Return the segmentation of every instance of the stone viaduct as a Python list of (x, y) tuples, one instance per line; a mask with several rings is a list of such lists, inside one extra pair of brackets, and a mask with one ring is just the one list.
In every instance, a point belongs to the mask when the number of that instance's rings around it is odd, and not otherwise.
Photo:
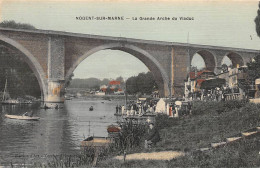
[(37, 78), (41, 89), (43, 100), (50, 105), (57, 103), (64, 102), (64, 96), (65, 84), (75, 69), (84, 59), (98, 51), (107, 49), (123, 51), (132, 55), (144, 63), (153, 74), (159, 88), (160, 97), (175, 96), (182, 96), (184, 92), (184, 82), (190, 67), (193, 55), (197, 53), (201, 55), (205, 62), (207, 69), (217, 73), (220, 72), (221, 63), (224, 57), (228, 56), (232, 62), (233, 66), (244, 65), (254, 57), (260, 54), (260, 51), (256, 50), (234, 48), (191, 44), (167, 42), (116, 37), (111, 37), (55, 31), (41, 30), (27, 30), (0, 28), (0, 40), (1, 44), (20, 53), (22, 58), (27, 62)]

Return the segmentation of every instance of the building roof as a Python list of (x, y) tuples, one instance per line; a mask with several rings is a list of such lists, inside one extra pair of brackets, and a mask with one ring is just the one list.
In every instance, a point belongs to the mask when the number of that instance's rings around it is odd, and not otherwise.
[(118, 81), (112, 80), (114, 81), (110, 81), (109, 84), (110, 85), (120, 85), (121, 83), (122, 82)]
[(197, 72), (197, 76), (195, 76), (195, 72), (190, 72), (189, 75), (190, 79), (194, 79), (198, 77), (204, 73), (213, 73), (214, 75), (216, 74), (212, 71), (206, 70), (202, 70), (204, 71), (199, 71)]

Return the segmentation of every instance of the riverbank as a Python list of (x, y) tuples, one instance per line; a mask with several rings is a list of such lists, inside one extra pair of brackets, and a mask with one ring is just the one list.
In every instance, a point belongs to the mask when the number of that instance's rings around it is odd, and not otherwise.
[[(184, 152), (186, 155), (182, 157), (168, 161), (159, 160), (144, 160), (141, 162), (137, 160), (125, 161), (125, 162), (109, 158), (108, 160), (100, 161), (97, 165), (97, 167), (259, 167), (259, 144), (260, 136), (258, 135), (251, 139), (243, 139), (235, 143), (216, 150), (212, 150), (208, 152), (192, 153), (198, 149), (208, 147), (215, 142), (220, 142), (226, 139), (226, 138), (235, 136), (246, 130), (259, 126), (260, 122), (259, 112), (260, 108), (260, 105), (249, 103), (242, 101), (230, 101), (226, 102), (194, 102), (193, 107), (192, 115), (184, 116), (177, 119), (164, 116), (159, 116), (156, 121), (157, 125), (160, 130), (161, 141), (152, 149), (148, 152), (170, 151), (168, 150)], [(142, 149), (138, 152), (143, 152), (148, 150)], [(234, 162), (235, 160), (242, 161), (242, 163)], [(130, 154), (137, 150), (133, 150), (128, 152)], [(246, 151), (252, 151), (255, 153), (250, 153)]]
[[(123, 101), (125, 100), (125, 96), (123, 95), (103, 95), (105, 96), (97, 95), (86, 95), (88, 96), (83, 96), (76, 98), (71, 99), (74, 100), (80, 99), (89, 100), (102, 100), (106, 101), (111, 100), (118, 100)], [(132, 95), (128, 95), (127, 98), (127, 100), (136, 100), (136, 96)]]

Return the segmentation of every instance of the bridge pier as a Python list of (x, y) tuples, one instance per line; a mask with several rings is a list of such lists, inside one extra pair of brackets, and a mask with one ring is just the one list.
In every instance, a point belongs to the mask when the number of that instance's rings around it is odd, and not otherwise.
[(65, 86), (65, 72), (64, 68), (65, 62), (65, 53), (64, 40), (63, 38), (52, 36), (54, 37), (49, 37), (48, 44), (48, 78), (47, 85), (48, 83), (47, 90), (47, 94), (44, 100), (45, 102), (44, 106), (50, 108), (60, 108), (62, 107), (64, 102)]
[(44, 103), (45, 101), (44, 106), (48, 108), (62, 108), (65, 98), (64, 99), (65, 92), (65, 88), (64, 84), (66, 82), (63, 80), (49, 80), (48, 83), (48, 93), (46, 97), (45, 98)]

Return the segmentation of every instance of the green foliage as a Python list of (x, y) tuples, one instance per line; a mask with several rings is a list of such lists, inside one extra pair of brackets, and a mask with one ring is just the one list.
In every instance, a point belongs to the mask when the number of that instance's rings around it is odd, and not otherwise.
[(0, 23), (0, 27), (8, 28), (19, 29), (25, 29), (32, 30), (36, 29), (35, 27), (29, 24), (19, 23), (17, 23), (13, 20), (9, 21), (4, 21)]
[(260, 1), (258, 6), (259, 6), (258, 12), (257, 10), (257, 15), (254, 21), (255, 21), (256, 27), (256, 31), (258, 36), (260, 37)]
[(147, 129), (148, 129), (146, 125), (142, 124), (133, 124), (133, 122), (129, 121), (130, 122), (126, 122), (122, 123), (121, 128), (120, 134), (119, 135), (115, 142), (116, 149), (117, 149), (122, 152), (126, 150), (127, 151), (128, 151), (134, 148), (138, 148), (143, 145), (144, 145), (144, 137)]
[(215, 111), (218, 111), (218, 113), (231, 111), (235, 109), (239, 109), (246, 105), (249, 101), (247, 100), (230, 100), (228, 101), (223, 102), (223, 100), (218, 107), (220, 107), (220, 105), (224, 107), (221, 107), (224, 109), (219, 109), (219, 108)]
[(241, 139), (241, 140), (227, 145), (227, 146), (206, 152), (186, 153), (186, 155), (169, 161), (155, 160), (141, 160), (143, 161), (135, 160), (127, 161), (125, 162), (117, 160), (113, 160), (109, 159), (103, 161), (98, 164), (98, 167), (121, 168), (126, 168), (124, 167), (131, 168), (260, 168), (259, 145), (259, 140), (260, 136), (258, 135), (247, 139)]
[(134, 76), (127, 79), (126, 83), (127, 89), (127, 93), (132, 94), (142, 93), (143, 94), (151, 94), (154, 90), (158, 89), (158, 87), (151, 72), (146, 72), (148, 73), (141, 73), (137, 76)]
[(260, 56), (256, 56), (253, 60), (248, 63), (247, 62), (248, 70), (248, 81), (249, 83), (253, 83), (254, 84), (255, 79), (260, 78)]
[(21, 54), (6, 47), (2, 46), (0, 49), (0, 91), (3, 91), (5, 84), (7, 78), (7, 89), (10, 94), (11, 98), (23, 97), (26, 95), (28, 95), (36, 97), (40, 97), (41, 93), (40, 89), (39, 84), (36, 77), (33, 72), (29, 67), (27, 63), (21, 58)]
[[(85, 79), (72, 79), (69, 85), (69, 88), (85, 88), (99, 90), (100, 88), (100, 86), (104, 85), (108, 85), (110, 81), (110, 80), (106, 78), (102, 80), (101, 80), (97, 78), (89, 78)], [(117, 77), (116, 80), (119, 81), (123, 82), (123, 78), (120, 76), (121, 77)], [(110, 91), (109, 89), (108, 91)]]
[(69, 86), (71, 83), (72, 79), (74, 76), (73, 72), (69, 77), (67, 82), (65, 83), (65, 87), (69, 87)]
[(108, 85), (110, 80), (106, 78), (105, 77), (102, 81), (101, 79), (100, 85)]
[(198, 105), (193, 107), (193, 114), (189, 116), (181, 118), (176, 123), (169, 127), (166, 127), (160, 131), (162, 136), (162, 141), (158, 143), (158, 148), (164, 148), (179, 150), (188, 150), (205, 147), (209, 146), (210, 143), (215, 142), (219, 142), (225, 140), (225, 138), (236, 135), (242, 131), (243, 131), (259, 126), (260, 120), (259, 114), (260, 106), (255, 104), (249, 103), (243, 101), (239, 102), (235, 101), (233, 102), (223, 102), (219, 103), (215, 102), (194, 102)]
[(72, 79), (72, 80), (69, 86), (71, 88), (89, 88), (93, 89), (94, 88), (98, 88), (99, 90), (100, 82), (102, 81), (96, 78), (88, 78), (86, 79)]
[(160, 114), (156, 116), (155, 121), (156, 119), (155, 125), (159, 130), (164, 128), (171, 127), (174, 125), (177, 125), (178, 124), (178, 120), (180, 119), (174, 118), (169, 118), (169, 116), (164, 114)]
[(205, 102), (201, 101), (194, 101), (192, 104), (192, 115), (202, 115), (206, 113), (209, 113), (211, 111), (215, 111), (217, 109), (219, 108), (214, 108), (219, 104), (218, 102), (210, 101), (205, 104)]
[(204, 114), (217, 112), (219, 114), (223, 112), (227, 112), (232, 110), (241, 108), (242, 107), (248, 103), (248, 100), (228, 100), (230, 101), (213, 102), (215, 101), (210, 102), (206, 102), (206, 103), (202, 101), (194, 101), (192, 105), (192, 115), (202, 115)]
[(228, 66), (226, 64), (222, 64), (221, 69), (223, 73), (228, 72)]
[(119, 81), (122, 83), (124, 83), (124, 80), (122, 76), (120, 76), (118, 77), (114, 80)]
[(221, 148), (207, 152), (202, 153), (192, 153), (180, 158), (172, 160), (169, 164), (168, 167), (183, 167), (187, 168), (196, 167), (226, 168), (237, 168), (244, 167), (248, 168), (257, 167), (257, 169), (260, 165), (259, 150), (259, 134), (258, 136), (252, 137), (249, 139), (241, 139), (241, 140), (228, 145), (222, 148)]
[[(11, 98), (23, 97), (26, 95), (28, 95), (36, 97), (40, 97), (41, 93), (39, 85), (36, 77), (28, 65), (21, 57), (22, 54), (17, 51), (16, 51), (4, 46), (0, 47), (0, 83), (1, 81), (0, 87), (0, 91), (3, 91), (6, 80), (7, 78), (8, 83), (8, 87), (7, 87), (10, 94)], [(0, 27), (3, 27), (19, 29), (36, 29), (32, 25), (20, 23), (16, 23), (15, 21), (4, 21), (0, 23)]]

